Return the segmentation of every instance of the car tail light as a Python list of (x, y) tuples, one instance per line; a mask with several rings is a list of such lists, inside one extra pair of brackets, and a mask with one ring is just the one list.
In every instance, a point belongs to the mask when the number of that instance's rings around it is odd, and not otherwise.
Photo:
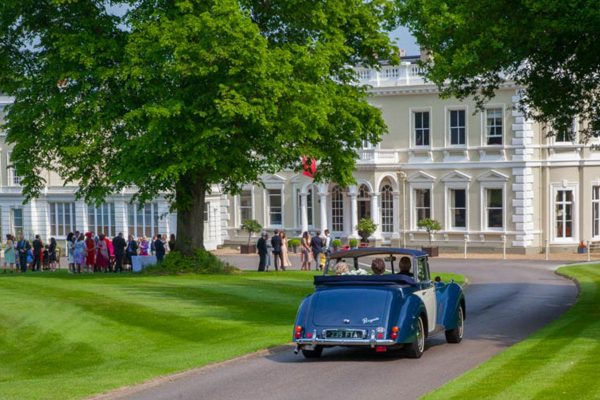
[(295, 331), (295, 337), (296, 339), (300, 339), (302, 334), (302, 327), (300, 326), (296, 326)]
[(377, 339), (382, 339), (384, 338), (384, 334), (382, 333), (377, 333)]
[(399, 328), (396, 326), (394, 326), (391, 331), (391, 333), (390, 338), (394, 340), (398, 338), (398, 334)]
[(306, 334), (306, 338), (311, 339), (313, 337), (313, 333), (311, 332), (307, 332)]

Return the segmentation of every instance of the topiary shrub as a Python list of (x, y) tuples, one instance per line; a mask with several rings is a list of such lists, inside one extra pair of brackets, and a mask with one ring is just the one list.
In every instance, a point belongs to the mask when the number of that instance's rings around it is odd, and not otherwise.
[(165, 258), (162, 263), (147, 267), (140, 274), (153, 275), (163, 275), (194, 274), (225, 274), (240, 273), (239, 269), (221, 260), (210, 252), (203, 250), (196, 250), (193, 256), (184, 256), (180, 253), (176, 251), (169, 253)]
[(334, 249), (335, 250), (339, 249), (342, 245), (342, 243), (340, 239), (334, 239), (331, 244), (331, 245)]
[(373, 222), (372, 219), (368, 218), (362, 218), (356, 227), (357, 230), (362, 239), (363, 242), (367, 242), (369, 237), (376, 231), (378, 225)]
[(358, 243), (359, 243), (357, 239), (351, 239), (350, 238), (349, 243), (350, 248), (356, 248), (358, 247)]

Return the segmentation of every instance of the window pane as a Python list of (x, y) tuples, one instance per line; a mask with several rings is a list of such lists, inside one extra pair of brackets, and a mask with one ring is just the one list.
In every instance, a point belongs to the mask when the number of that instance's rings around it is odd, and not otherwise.
[(502, 189), (488, 189), (488, 206), (491, 207), (502, 207), (503, 205), (503, 200)]
[(332, 204), (332, 227), (333, 231), (339, 232), (343, 231), (344, 227), (343, 204), (343, 195), (340, 188), (337, 186), (332, 189), (332, 196), (331, 200)]
[(282, 225), (282, 211), (281, 207), (282, 205), (281, 190), (277, 189), (269, 189), (268, 193), (269, 195), (269, 202), (270, 224), (273, 225)]
[(385, 185), (381, 191), (381, 212), (382, 232), (387, 233), (393, 233), (393, 191), (391, 186)]

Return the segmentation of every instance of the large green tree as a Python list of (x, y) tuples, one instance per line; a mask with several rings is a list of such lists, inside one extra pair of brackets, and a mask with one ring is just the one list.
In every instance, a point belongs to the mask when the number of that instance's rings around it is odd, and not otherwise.
[(0, 6), (0, 91), (16, 97), (7, 115), (7, 141), (14, 145), (11, 160), (22, 177), (23, 189), (28, 198), (36, 197), (46, 184), (40, 170), (56, 170), (65, 181), (79, 183), (78, 195), (89, 201), (101, 202), (106, 196), (129, 186), (139, 189), (135, 201), (143, 202), (165, 192), (178, 216), (179, 247), (185, 254), (203, 246), (203, 218), (205, 194), (216, 183), (227, 191), (235, 191), (244, 182), (257, 182), (261, 174), (288, 168), (299, 169), (301, 155), (319, 159), (318, 178), (334, 180), (342, 184), (351, 182), (356, 149), (364, 139), (376, 143), (386, 128), (379, 111), (367, 103), (366, 89), (356, 85), (352, 65), (377, 66), (380, 59), (397, 59), (387, 33), (394, 19), (394, 3), (388, 0), (284, 0), (141, 0), (119, 1), (84, 0), (3, 0)]
[(452, 95), (462, 98), (473, 95), (482, 104), (492, 96), (496, 88), (506, 79), (512, 79), (524, 87), (521, 108), (536, 120), (549, 123), (554, 133), (559, 130), (568, 131), (577, 115), (587, 122), (581, 125), (584, 139), (600, 131), (600, 53), (597, 46), (600, 41), (600, 8), (597, 0), (523, 0), (509, 1), (487, 0), (398, 0), (402, 22), (409, 27), (419, 43), (432, 57), (428, 67), (428, 77), (442, 88), (444, 95)]

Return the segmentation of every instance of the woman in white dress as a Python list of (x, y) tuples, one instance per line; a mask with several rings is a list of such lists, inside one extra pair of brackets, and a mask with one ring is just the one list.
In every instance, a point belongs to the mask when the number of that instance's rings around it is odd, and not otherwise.
[(281, 255), (282, 263), (281, 267), (282, 271), (284, 271), (292, 266), (288, 255), (288, 245), (286, 237), (285, 232), (281, 231), (280, 233), (281, 241)]

